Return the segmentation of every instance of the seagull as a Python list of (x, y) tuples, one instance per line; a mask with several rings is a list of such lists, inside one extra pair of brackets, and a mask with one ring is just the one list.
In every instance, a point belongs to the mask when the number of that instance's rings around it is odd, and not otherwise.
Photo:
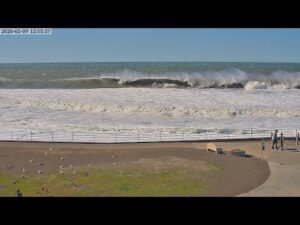
[(21, 170), (24, 172), (26, 172), (26, 169), (24, 168)]

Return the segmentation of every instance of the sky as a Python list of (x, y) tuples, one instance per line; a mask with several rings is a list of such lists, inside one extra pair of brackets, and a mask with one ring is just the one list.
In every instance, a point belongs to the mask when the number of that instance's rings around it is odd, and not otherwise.
[(201, 28), (191, 29), (168, 29), (164, 28), (156, 29), (110, 29), (96, 28), (94, 29), (52, 29), (52, 35), (24, 35), (16, 36), (0, 35), (0, 63), (19, 63), (42, 62), (129, 62), (152, 61), (157, 62), (170, 61), (217, 62), (300, 62), (300, 29), (205, 29)]

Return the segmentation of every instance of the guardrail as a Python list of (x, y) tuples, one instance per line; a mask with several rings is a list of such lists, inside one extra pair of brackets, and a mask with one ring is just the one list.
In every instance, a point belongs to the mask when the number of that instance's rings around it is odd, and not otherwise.
[[(45, 132), (23, 131), (12, 131), (8, 132), (0, 131), (0, 141), (25, 141), (48, 142), (64, 142), (87, 143), (114, 143), (147, 142), (185, 141), (195, 141), (237, 139), (255, 139), (259, 138), (270, 139), (271, 134), (275, 130), (250, 128), (251, 129), (198, 129), (197, 132), (183, 132), (179, 133), (165, 132), (127, 132), (123, 131), (115, 132), (74, 132), (70, 133), (56, 132)], [(279, 137), (281, 132), (284, 134), (285, 138), (296, 138), (296, 135), (299, 131), (299, 129), (279, 129)]]

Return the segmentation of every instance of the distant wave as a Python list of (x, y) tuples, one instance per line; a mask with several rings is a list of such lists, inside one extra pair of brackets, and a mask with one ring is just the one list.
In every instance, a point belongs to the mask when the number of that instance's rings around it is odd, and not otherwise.
[(181, 72), (154, 74), (141, 73), (136, 71), (124, 70), (109, 74), (101, 74), (97, 77), (80, 77), (64, 79), (11, 79), (0, 77), (0, 88), (23, 88), (27, 89), (42, 88), (82, 89), (103, 88), (143, 87), (152, 88), (243, 88), (249, 91), (256, 89), (300, 89), (300, 72), (294, 72), (276, 71), (270, 74), (263, 74), (247, 73), (244, 71), (237, 69), (233, 69), (229, 70), (219, 71), (195, 72), (190, 73)]

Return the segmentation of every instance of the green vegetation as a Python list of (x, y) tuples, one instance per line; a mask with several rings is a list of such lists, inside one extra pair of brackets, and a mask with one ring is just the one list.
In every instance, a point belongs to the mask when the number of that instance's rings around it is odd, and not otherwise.
[(221, 174), (222, 174), (223, 170), (218, 166), (214, 164), (210, 164), (209, 166), (209, 170), (214, 174), (216, 175)]
[(220, 168), (214, 165), (210, 165), (208, 171), (200, 171), (189, 170), (179, 167), (170, 168), (159, 171), (150, 171), (144, 168), (139, 168), (132, 166), (108, 168), (96, 166), (92, 168), (77, 168), (77, 173), (73, 174), (72, 170), (66, 170), (64, 175), (56, 173), (37, 175), (28, 175), (24, 178), (20, 177), (4, 175), (0, 175), (0, 196), (15, 196), (16, 189), (20, 189), (24, 196), (199, 196), (203, 195), (209, 186), (209, 184), (205, 179), (205, 175), (217, 174), (221, 172)]

